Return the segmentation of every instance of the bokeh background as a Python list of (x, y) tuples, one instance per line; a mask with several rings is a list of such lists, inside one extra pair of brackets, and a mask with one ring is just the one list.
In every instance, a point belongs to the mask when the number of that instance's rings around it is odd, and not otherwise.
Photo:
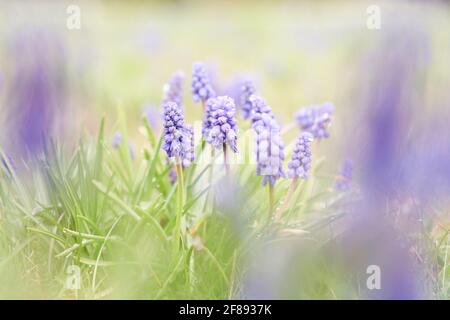
[[(73, 141), (83, 129), (95, 132), (101, 117), (106, 115), (108, 128), (112, 133), (117, 108), (125, 108), (131, 123), (140, 121), (143, 110), (149, 107), (159, 110), (163, 85), (175, 70), (181, 69), (186, 73), (185, 94), (188, 120), (200, 119), (201, 110), (191, 102), (189, 94), (189, 78), (193, 61), (202, 60), (210, 64), (218, 91), (226, 92), (233, 80), (243, 75), (251, 75), (256, 81), (260, 91), (274, 110), (282, 124), (290, 123), (299, 107), (329, 101), (335, 102), (337, 117), (332, 129), (335, 140), (326, 148), (333, 156), (346, 145), (346, 138), (358, 125), (357, 115), (362, 109), (362, 98), (371, 90), (369, 80), (376, 66), (383, 63), (383, 54), (404, 37), (412, 38), (421, 58), (426, 61), (426, 82), (418, 95), (423, 112), (443, 108), (443, 101), (448, 101), (449, 61), (450, 42), (448, 32), (450, 23), (448, 6), (445, 2), (421, 1), (376, 1), (381, 10), (382, 25), (380, 30), (368, 30), (366, 8), (374, 3), (363, 1), (42, 1), (1, 1), (1, 42), (0, 59), (2, 123), (2, 143), (15, 145), (20, 139), (33, 140), (43, 132), (56, 134)], [(81, 30), (68, 30), (66, 9), (72, 3), (81, 8)], [(128, 134), (140, 140), (136, 129)], [(395, 28), (397, 35), (390, 36)]]

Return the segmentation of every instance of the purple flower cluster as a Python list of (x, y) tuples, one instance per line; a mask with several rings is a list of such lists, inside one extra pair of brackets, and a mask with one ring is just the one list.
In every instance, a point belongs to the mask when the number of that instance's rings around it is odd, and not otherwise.
[(180, 108), (173, 102), (168, 102), (163, 105), (164, 111), (164, 143), (162, 147), (169, 158), (178, 157), (185, 167), (189, 165), (193, 159), (193, 131), (191, 126), (184, 125), (184, 117)]
[(164, 93), (163, 96), (163, 103), (170, 102), (175, 102), (178, 106), (182, 107), (183, 105), (183, 84), (185, 76), (184, 76), (183, 72), (179, 71), (177, 71), (171, 78), (168, 83), (165, 84), (163, 88)]
[(234, 152), (237, 152), (237, 128), (235, 116), (235, 105), (233, 99), (227, 96), (220, 96), (216, 98), (212, 98), (207, 101), (203, 124), (202, 132), (206, 142), (208, 142), (216, 148), (220, 148), (227, 143)]
[(353, 172), (353, 162), (352, 160), (348, 158), (343, 162), (341, 170), (339, 175), (337, 179), (335, 188), (338, 190), (345, 191), (350, 189), (351, 188), (351, 184)]
[(211, 84), (211, 82), (206, 66), (202, 62), (197, 62), (193, 64), (192, 83), (192, 89), (193, 101), (196, 103), (203, 101), (204, 102), (210, 98), (215, 97), (215, 92)]
[(313, 135), (315, 139), (321, 139), (329, 137), (328, 126), (330, 124), (332, 115), (334, 112), (334, 105), (328, 102), (323, 104), (309, 107), (301, 109), (296, 113), (295, 117), (302, 130), (309, 132)]
[(252, 95), (249, 99), (252, 106), (252, 126), (256, 133), (256, 146), (257, 174), (263, 176), (262, 184), (264, 185), (268, 183), (273, 186), (278, 178), (284, 177), (283, 165), (283, 161), (285, 157), (284, 152), (284, 144), (281, 138), (279, 126), (275, 120), (273, 113), (271, 109), (260, 96)]
[(293, 178), (298, 177), (302, 179), (308, 179), (311, 167), (311, 144), (314, 138), (312, 134), (308, 132), (302, 132), (299, 137), (297, 141), (293, 150), (292, 156), (292, 160), (288, 164), (288, 177)]
[(242, 115), (244, 119), (248, 119), (251, 118), (252, 108), (252, 104), (250, 100), (249, 100), (252, 95), (255, 94), (256, 90), (254, 85), (252, 81), (248, 80), (242, 84), (241, 89), (240, 102), (240, 106), (242, 111)]

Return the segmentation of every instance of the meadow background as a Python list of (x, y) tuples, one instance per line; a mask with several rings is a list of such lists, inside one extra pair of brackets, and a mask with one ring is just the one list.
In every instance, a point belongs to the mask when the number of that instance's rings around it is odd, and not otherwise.
[[(448, 240), (448, 180), (439, 181), (450, 171), (422, 172), (424, 168), (447, 168), (448, 158), (437, 156), (442, 162), (418, 162), (415, 172), (423, 174), (405, 186), (389, 188), (398, 165), (416, 157), (414, 143), (447, 152), (449, 143), (445, 122), (449, 119), (450, 47), (450, 7), (443, 1), (178, 1), (0, 1), (0, 65), (1, 149), (3, 162), (0, 201), (0, 298), (126, 298), (149, 299), (306, 298), (449, 298)], [(288, 127), (301, 107), (332, 101), (336, 108), (330, 128), (331, 137), (314, 146), (312, 179), (302, 182), (282, 222), (267, 222), (267, 191), (260, 184), (252, 163), (234, 165), (232, 188), (223, 181), (220, 163), (216, 167), (213, 181), (206, 178), (211, 167), (203, 163), (186, 170), (181, 248), (173, 244), (176, 233), (177, 183), (171, 184), (165, 155), (159, 149), (162, 88), (176, 70), (185, 71), (184, 100), (187, 123), (202, 120), (202, 108), (191, 100), (190, 77), (194, 60), (208, 63), (217, 92), (227, 94), (238, 77), (250, 76), (275, 113), (281, 126)], [(365, 289), (366, 265), (381, 264), (387, 276), (383, 290), (375, 292)], [(338, 192), (335, 187), (343, 161), (350, 156), (354, 161), (354, 182), (350, 191)], [(66, 7), (71, 3), (81, 6), (81, 30), (66, 29)], [(380, 31), (366, 28), (367, 7), (373, 3), (381, 7), (382, 23)], [(356, 207), (358, 212), (388, 210), (389, 214), (353, 224), (347, 220)], [(81, 267), (80, 290), (65, 288), (69, 265)], [(250, 124), (238, 116), (241, 146), (250, 138)], [(392, 109), (392, 126), (384, 126), (388, 119), (377, 117), (377, 108), (384, 103)], [(276, 201), (279, 205), (290, 186), (287, 178), (276, 185)], [(299, 130), (291, 129), (283, 135), (289, 156)], [(383, 131), (386, 150), (369, 138), (376, 130)], [(119, 130), (123, 136), (119, 149), (112, 148), (113, 136)], [(366, 159), (379, 151), (389, 154), (385, 157)], [(438, 185), (440, 190), (428, 196), (428, 191)], [(401, 104), (390, 90), (401, 93)]]

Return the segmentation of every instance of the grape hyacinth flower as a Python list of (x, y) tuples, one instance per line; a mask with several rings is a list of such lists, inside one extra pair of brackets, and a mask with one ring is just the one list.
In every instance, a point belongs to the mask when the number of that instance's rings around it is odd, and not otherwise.
[(312, 157), (311, 150), (311, 145), (314, 139), (313, 135), (308, 132), (302, 132), (299, 137), (294, 147), (292, 155), (292, 160), (288, 164), (288, 177), (293, 179), (288, 191), (285, 197), (281, 202), (281, 206), (277, 208), (275, 215), (275, 220), (279, 220), (286, 209), (297, 187), (299, 178), (302, 179), (307, 180), (309, 177), (311, 166)]
[(270, 186), (273, 186), (278, 178), (283, 177), (284, 173), (282, 165), (285, 156), (284, 153), (284, 144), (281, 138), (279, 126), (275, 120), (273, 113), (271, 109), (260, 96), (253, 95), (248, 99), (251, 102), (253, 111), (252, 116), (252, 126), (256, 133), (256, 148), (257, 174), (263, 176), (262, 184), (264, 185), (268, 182)]
[(164, 143), (162, 147), (169, 158), (178, 158), (181, 164), (189, 165), (193, 156), (192, 139), (192, 127), (185, 126), (183, 113), (176, 103), (172, 102), (168, 102), (163, 105), (164, 111)]
[(163, 104), (164, 114), (164, 129), (163, 133), (164, 137), (164, 143), (162, 148), (167, 154), (168, 158), (176, 158), (176, 169), (178, 184), (177, 210), (176, 214), (175, 231), (173, 238), (173, 248), (176, 252), (179, 249), (181, 233), (181, 224), (183, 212), (184, 200), (183, 194), (184, 190), (183, 167), (188, 166), (192, 161), (194, 156), (193, 143), (193, 128), (184, 123), (184, 117), (182, 111), (175, 102), (168, 102)]
[(353, 162), (352, 160), (348, 158), (343, 162), (341, 170), (339, 176), (337, 177), (336, 184), (335, 188), (338, 190), (343, 191), (349, 190), (351, 188), (351, 184), (353, 171)]
[(179, 71), (177, 71), (171, 78), (168, 83), (165, 84), (163, 88), (164, 93), (163, 96), (163, 103), (171, 102), (175, 102), (181, 109), (183, 105), (183, 84), (185, 76), (184, 76), (183, 72)]
[(224, 145), (228, 144), (235, 154), (238, 151), (237, 146), (237, 128), (235, 116), (235, 105), (233, 99), (227, 96), (220, 96), (218, 97), (209, 99), (206, 105), (205, 116), (204, 116), (202, 132), (206, 141), (216, 148), (220, 148)]
[(319, 139), (328, 138), (330, 135), (327, 129), (331, 121), (332, 114), (334, 113), (334, 105), (328, 102), (323, 104), (300, 109), (296, 114), (295, 117), (302, 130), (309, 132), (313, 135), (315, 139)]
[(249, 100), (252, 95), (255, 94), (256, 90), (254, 85), (252, 81), (247, 80), (242, 84), (241, 89), (240, 104), (242, 112), (243, 119), (247, 119), (251, 118), (252, 108), (252, 104), (250, 100)]
[(292, 160), (288, 164), (288, 176), (291, 178), (299, 178), (307, 180), (309, 177), (311, 166), (311, 144), (314, 139), (313, 135), (308, 132), (302, 132), (297, 141), (292, 154)]
[(215, 92), (211, 84), (211, 80), (206, 67), (204, 63), (198, 62), (193, 64), (192, 83), (192, 87), (193, 101), (196, 103), (200, 102), (204, 103), (210, 98), (215, 97)]

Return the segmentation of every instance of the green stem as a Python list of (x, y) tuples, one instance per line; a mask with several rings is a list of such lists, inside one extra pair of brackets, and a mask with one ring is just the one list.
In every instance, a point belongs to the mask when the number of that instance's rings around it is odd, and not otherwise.
[(211, 147), (211, 161), (208, 178), (209, 188), (206, 195), (204, 204), (203, 211), (206, 212), (209, 201), (211, 196), (212, 188), (213, 177), (214, 165), (215, 151), (214, 147)]
[(174, 248), (177, 253), (178, 251), (180, 242), (181, 228), (181, 220), (183, 212), (183, 195), (184, 187), (183, 170), (180, 159), (178, 157), (176, 160), (177, 182), (178, 181), (177, 207), (176, 222), (174, 233)]
[(272, 186), (269, 182), (268, 184), (269, 202), (269, 220), (271, 219), (273, 214), (274, 208), (274, 186)]

